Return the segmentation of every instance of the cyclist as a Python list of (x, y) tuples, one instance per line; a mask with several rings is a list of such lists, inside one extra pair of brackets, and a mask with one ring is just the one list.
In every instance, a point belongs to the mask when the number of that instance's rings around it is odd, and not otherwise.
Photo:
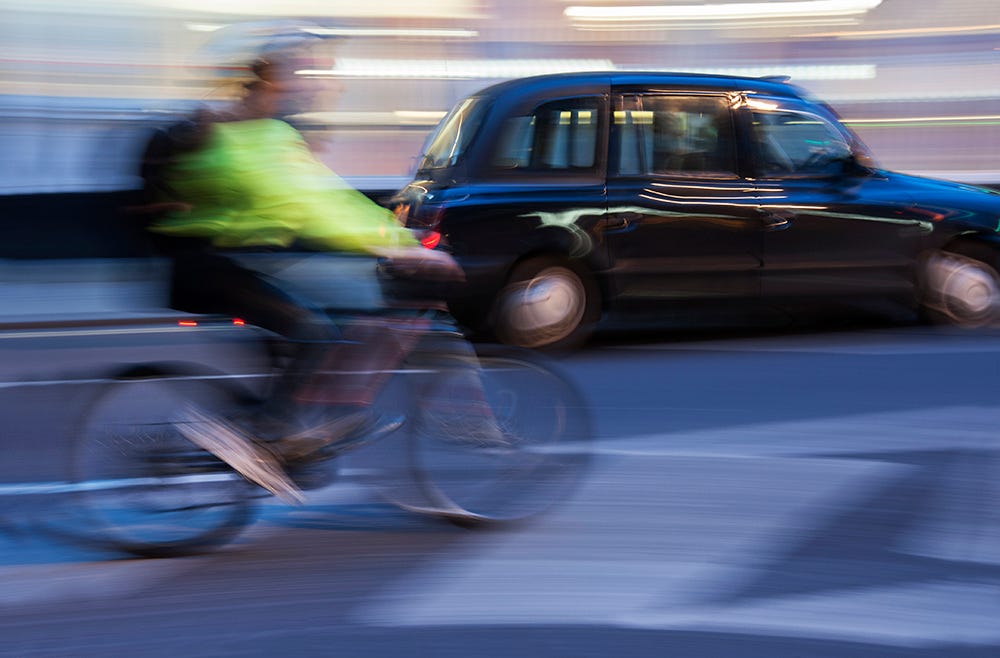
[[(278, 389), (288, 394), (270, 405), (271, 417), (283, 428), (293, 395), (340, 334), (326, 313), (294, 292), (289, 285), (232, 259), (234, 254), (303, 246), (313, 249), (388, 257), (402, 267), (432, 278), (461, 278), (461, 270), (447, 254), (423, 249), (391, 213), (350, 187), (313, 156), (301, 134), (281, 118), (303, 91), (294, 71), (295, 52), (273, 52), (257, 59), (251, 67), (254, 76), (240, 101), (226, 114), (199, 113), (191, 120), (158, 134), (148, 146), (143, 166), (150, 206), (160, 212), (148, 227), (174, 264), (170, 305), (188, 312), (226, 314), (283, 335), (296, 349)], [(282, 467), (283, 457), (337, 441), (358, 430), (368, 418), (356, 408), (343, 408), (337, 420), (323, 428), (323, 436), (259, 436), (261, 424), (252, 427), (192, 413), (191, 422), (178, 426), (189, 439), (226, 461), (243, 476), (288, 501), (301, 500), (300, 492)]]

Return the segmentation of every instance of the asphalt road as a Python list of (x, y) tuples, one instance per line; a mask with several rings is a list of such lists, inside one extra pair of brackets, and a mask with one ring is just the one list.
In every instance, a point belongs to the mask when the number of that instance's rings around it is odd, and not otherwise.
[[(0, 524), (0, 656), (227, 656), (242, 655), (453, 656), (1000, 656), (1000, 332), (889, 326), (828, 333), (605, 338), (560, 364), (588, 397), (595, 422), (594, 466), (576, 495), (543, 518), (519, 527), (473, 532), (397, 511), (348, 481), (314, 493), (301, 509), (267, 503), (258, 522), (237, 543), (211, 555), (171, 560), (126, 559), (47, 535), (47, 523), (71, 512), (56, 496), (22, 495), (33, 454), (51, 463), (65, 458), (39, 438), (4, 461), (5, 511)], [(12, 398), (13, 383), (1, 401), (4, 419), (23, 418), (23, 411), (59, 414), (52, 397)]]

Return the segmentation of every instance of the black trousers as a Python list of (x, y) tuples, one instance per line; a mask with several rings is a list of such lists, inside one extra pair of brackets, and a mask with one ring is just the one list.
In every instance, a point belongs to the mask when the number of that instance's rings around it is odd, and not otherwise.
[(316, 365), (321, 363), (333, 343), (342, 337), (341, 331), (325, 311), (298, 295), (280, 280), (261, 272), (244, 266), (222, 253), (206, 250), (186, 250), (174, 254), (171, 293), (171, 307), (190, 313), (228, 315), (284, 336), (291, 348), (290, 358), (266, 408), (269, 414), (280, 416), (291, 411), (295, 394), (311, 376)]
[(278, 279), (239, 264), (221, 252), (194, 252), (174, 256), (171, 292), (171, 307), (191, 313), (229, 315), (274, 332), (295, 343), (326, 343), (339, 337), (340, 333), (336, 325), (322, 309), (298, 295)]

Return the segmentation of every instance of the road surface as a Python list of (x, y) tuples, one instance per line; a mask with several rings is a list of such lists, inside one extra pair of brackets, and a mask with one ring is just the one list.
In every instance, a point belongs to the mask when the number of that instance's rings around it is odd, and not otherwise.
[[(301, 509), (265, 503), (259, 520), (237, 543), (210, 555), (170, 560), (126, 559), (52, 536), (44, 530), (73, 511), (58, 495), (26, 495), (24, 473), (36, 451), (49, 464), (63, 458), (40, 439), (4, 463), (5, 510), (0, 525), (0, 656), (217, 656), (248, 655), (437, 656), (1000, 656), (1000, 332), (888, 326), (829, 333), (603, 338), (560, 364), (588, 396), (595, 422), (594, 465), (574, 497), (535, 522), (501, 530), (469, 531), (394, 510), (348, 480), (314, 493)], [(2, 416), (25, 428), (24, 412), (57, 413), (52, 397), (18, 398), (8, 389)]]

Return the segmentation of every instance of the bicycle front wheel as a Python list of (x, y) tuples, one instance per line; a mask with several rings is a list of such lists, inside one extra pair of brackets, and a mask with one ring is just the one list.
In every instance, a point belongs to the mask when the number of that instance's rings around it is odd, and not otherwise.
[(247, 399), (225, 382), (225, 376), (208, 373), (190, 374), (154, 367), (125, 372), (109, 383), (92, 403), (82, 421), (73, 462), (79, 507), (94, 542), (142, 557), (165, 557), (199, 552), (227, 542), (252, 520), (252, 487), (220, 461), (190, 443), (177, 428), (192, 407), (206, 414), (233, 414)]
[(437, 513), (460, 525), (515, 521), (535, 516), (568, 497), (580, 480), (589, 461), (591, 432), (588, 409), (582, 396), (568, 380), (535, 354), (500, 346), (481, 349), (477, 359), (474, 354), (465, 359), (438, 359), (419, 395), (418, 423), (412, 429), (410, 449), (411, 463), (428, 500)]

